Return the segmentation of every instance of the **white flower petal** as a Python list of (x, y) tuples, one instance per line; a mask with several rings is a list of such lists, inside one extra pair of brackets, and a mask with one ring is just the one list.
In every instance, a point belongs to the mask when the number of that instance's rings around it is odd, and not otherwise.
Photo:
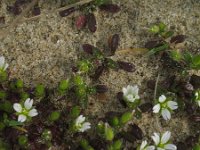
[(25, 100), (27, 101), (24, 102), (24, 105), (27, 110), (31, 109), (33, 102), (33, 100), (29, 98)]
[(86, 123), (83, 123), (82, 127), (78, 130), (82, 132), (83, 132), (91, 128), (91, 124), (89, 122), (85, 122)]
[(25, 122), (27, 117), (25, 115), (21, 114), (18, 116), (18, 122)]
[(2, 55), (0, 58), (0, 68), (4, 67), (5, 59)]
[(172, 144), (167, 144), (163, 147), (167, 150), (177, 150), (177, 149), (176, 145)]
[(166, 120), (170, 120), (171, 118), (171, 114), (169, 110), (167, 109), (162, 109), (161, 113), (162, 113), (163, 118)]
[(155, 146), (148, 146), (147, 145), (146, 150), (155, 150)]
[(36, 109), (33, 109), (29, 111), (28, 116), (33, 117), (38, 115), (38, 113)]
[(130, 102), (134, 102), (135, 100), (133, 97), (133, 95), (130, 95), (130, 94), (126, 96), (126, 100)]
[(159, 98), (159, 102), (162, 103), (166, 100), (166, 96), (165, 95), (161, 95)]
[(82, 116), (84, 115), (80, 115), (76, 120), (75, 123), (76, 121), (76, 125), (78, 125), (84, 122), (85, 121), (85, 117)]
[(173, 101), (169, 101), (168, 100), (167, 105), (171, 110), (174, 110), (178, 108), (178, 106), (177, 102)]
[(153, 108), (153, 113), (158, 113), (160, 110), (160, 104), (156, 104)]
[(125, 88), (123, 88), (122, 91), (124, 96), (126, 96), (128, 94), (128, 90)]
[(157, 146), (157, 150), (165, 150), (165, 149), (158, 147)]
[(160, 137), (158, 133), (154, 133), (154, 134), (155, 135), (151, 136), (156, 146), (157, 145), (160, 143)]
[(15, 111), (21, 113), (22, 112), (22, 108), (21, 104), (17, 103), (14, 103), (13, 107)]
[(142, 141), (142, 143), (140, 147), (140, 150), (142, 150), (146, 147), (147, 143), (146, 139), (145, 141)]
[(162, 135), (161, 142), (162, 144), (166, 144), (169, 140), (171, 136), (171, 132), (167, 131)]
[(4, 71), (8, 68), (9, 64), (8, 66), (7, 62), (4, 66)]
[(199, 108), (200, 106), (200, 99), (198, 102)]

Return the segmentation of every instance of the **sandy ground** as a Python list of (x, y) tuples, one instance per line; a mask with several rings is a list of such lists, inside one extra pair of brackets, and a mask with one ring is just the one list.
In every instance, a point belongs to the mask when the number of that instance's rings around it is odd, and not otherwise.
[[(156, 22), (161, 21), (168, 25), (170, 28), (174, 28), (177, 34), (180, 33), (188, 36), (186, 44), (188, 49), (195, 50), (199, 49), (200, 37), (200, 0), (178, 0), (174, 1), (170, 0), (119, 0), (114, 2), (121, 6), (121, 11), (115, 14), (111, 14), (99, 11), (95, 11), (95, 15), (98, 23), (97, 32), (91, 33), (86, 29), (79, 31), (74, 27), (74, 18), (81, 13), (77, 12), (67, 17), (62, 18), (56, 13), (49, 13), (50, 9), (54, 9), (59, 6), (52, 0), (48, 0), (40, 3), (42, 14), (46, 14), (34, 20), (22, 22), (15, 28), (11, 32), (6, 38), (2, 39), (0, 46), (0, 55), (4, 55), (10, 65), (9, 70), (13, 79), (15, 77), (23, 79), (27, 85), (34, 85), (38, 83), (42, 83), (51, 87), (55, 87), (60, 80), (67, 78), (70, 74), (70, 66), (77, 60), (77, 56), (80, 52), (80, 45), (84, 43), (89, 43), (103, 49), (107, 43), (108, 37), (116, 33), (120, 35), (120, 44), (119, 49), (123, 49), (137, 47), (143, 47), (145, 42), (150, 39), (150, 35), (147, 31), (147, 27)], [(109, 90), (107, 97), (106, 102), (98, 101), (94, 96), (90, 101), (94, 103), (90, 111), (94, 114), (98, 114), (102, 115), (109, 110), (123, 110), (115, 97), (117, 92), (121, 91), (122, 87), (132, 84), (137, 84), (140, 88), (140, 93), (142, 97), (142, 101), (150, 101), (149, 96), (146, 90), (146, 81), (150, 79), (155, 79), (157, 75), (158, 65), (144, 57), (135, 55), (131, 53), (125, 53), (127, 54), (113, 56), (113, 59), (133, 62), (136, 66), (136, 70), (133, 74), (122, 71), (116, 72), (112, 70), (106, 73), (101, 77), (99, 82), (109, 86)], [(164, 123), (163, 131), (171, 129), (173, 138), (178, 141), (183, 139), (194, 131), (184, 114), (177, 114), (168, 124)], [(155, 125), (155, 116), (148, 114), (144, 114), (144, 119), (136, 121), (143, 130), (146, 136), (150, 136), (157, 129)], [(0, 16), (6, 15), (6, 23), (8, 24), (12, 21), (14, 17), (6, 11), (7, 0), (2, 0), (0, 7)]]

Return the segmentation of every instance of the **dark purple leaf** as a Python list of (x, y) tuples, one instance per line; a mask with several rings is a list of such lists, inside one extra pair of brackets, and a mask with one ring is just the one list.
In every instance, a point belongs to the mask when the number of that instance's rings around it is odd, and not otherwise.
[(120, 69), (121, 69), (128, 72), (133, 72), (137, 69), (135, 69), (135, 65), (134, 65), (131, 63), (126, 62), (122, 61), (117, 61), (118, 64)]
[(188, 148), (185, 143), (181, 142), (178, 142), (177, 145), (177, 150), (188, 150)]
[(59, 13), (61, 17), (65, 17), (76, 11), (75, 7), (71, 7), (71, 8), (66, 9), (59, 12)]
[(161, 46), (163, 44), (162, 40), (156, 40), (152, 41), (148, 41), (145, 45), (145, 48), (149, 49), (153, 49), (153, 48)]
[(2, 16), (0, 18), (0, 24), (5, 24), (5, 18), (6, 17)]
[(92, 78), (96, 80), (100, 79), (99, 78), (102, 74), (105, 69), (105, 67), (103, 66), (98, 66), (98, 67), (95, 71), (94, 75), (92, 75)]
[(116, 13), (120, 11), (120, 7), (118, 5), (112, 4), (104, 4), (100, 6), (99, 5), (100, 10), (102, 10), (112, 13)]
[(109, 38), (108, 44), (111, 51), (111, 55), (114, 55), (116, 50), (117, 50), (117, 49), (119, 45), (119, 41), (120, 39), (118, 34), (114, 34), (111, 38)]
[(192, 75), (190, 79), (190, 83), (192, 84), (195, 89), (200, 88), (200, 76), (194, 75)]
[(76, 19), (76, 23), (75, 23), (78, 30), (79, 30), (86, 26), (87, 20), (85, 15), (81, 15), (77, 18)]
[(93, 50), (95, 47), (89, 44), (83, 44), (82, 47), (83, 51), (87, 53), (92, 55), (93, 54)]
[(141, 105), (140, 104), (139, 108), (143, 113), (151, 111), (153, 106), (152, 103), (145, 103)]
[(117, 94), (117, 98), (122, 106), (126, 108), (127, 106), (127, 105), (123, 98), (123, 92), (118, 92)]
[(154, 90), (155, 86), (155, 80), (148, 80), (147, 83), (147, 87), (151, 89), (152, 90)]
[(142, 140), (143, 138), (143, 133), (140, 127), (139, 127), (135, 124), (133, 124), (133, 126), (132, 124), (128, 130), (130, 134), (131, 133), (137, 140)]
[(93, 13), (89, 13), (87, 16), (88, 29), (92, 32), (95, 32), (97, 28), (96, 21), (96, 19)]
[(37, 6), (33, 8), (32, 12), (33, 16), (36, 16), (41, 14), (41, 11), (39, 7)]
[(192, 115), (190, 118), (191, 120), (196, 122), (200, 122), (200, 115)]
[(107, 86), (103, 85), (96, 85), (95, 88), (96, 88), (96, 92), (99, 93), (104, 93), (108, 91), (108, 90)]
[(13, 5), (15, 6), (7, 6), (7, 11), (15, 15), (19, 15), (21, 12), (21, 11), (20, 7), (16, 5), (17, 6)]
[(175, 43), (175, 44), (184, 42), (184, 41), (186, 37), (185, 35), (176, 35), (178, 36), (173, 36), (170, 41), (170, 43)]

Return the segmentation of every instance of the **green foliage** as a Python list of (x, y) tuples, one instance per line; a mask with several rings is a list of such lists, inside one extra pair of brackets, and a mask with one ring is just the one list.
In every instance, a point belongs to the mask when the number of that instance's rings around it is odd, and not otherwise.
[(81, 110), (79, 106), (76, 106), (72, 107), (72, 108), (70, 112), (70, 117), (75, 118), (77, 118), (80, 114)]
[(5, 99), (7, 97), (7, 93), (4, 91), (0, 90), (0, 99)]
[(19, 145), (23, 147), (27, 145), (28, 144), (28, 140), (27, 136), (23, 135), (22, 135), (18, 137), (18, 141)]
[(89, 143), (86, 139), (82, 139), (80, 142), (81, 149), (82, 147), (83, 149), (84, 150), (94, 150), (94, 148), (92, 148), (89, 144)]
[(0, 71), (0, 83), (6, 81), (8, 77), (7, 72), (4, 71)]
[(61, 95), (67, 94), (66, 93), (68, 90), (70, 86), (70, 81), (68, 80), (63, 80), (59, 83), (58, 88), (58, 90)]
[(121, 140), (117, 140), (112, 143), (114, 144), (111, 144), (108, 148), (108, 150), (121, 150), (122, 146), (122, 144), (123, 144)]
[(192, 150), (200, 150), (200, 144), (196, 144), (193, 148)]
[(39, 84), (35, 87), (34, 94), (36, 97), (43, 97), (45, 94), (45, 89), (44, 85), (40, 84)]
[(166, 43), (167, 44), (164, 44), (160, 46), (156, 47), (152, 49), (148, 52), (148, 55), (153, 55), (159, 53), (159, 52), (167, 50), (169, 47), (170, 46)]
[(3, 112), (11, 113), (13, 110), (11, 102), (7, 100), (6, 100), (0, 104), (0, 110), (5, 111)]
[(81, 60), (83, 61), (79, 61), (78, 64), (78, 68), (81, 73), (88, 73), (92, 67), (92, 64), (88, 61), (90, 60)]
[(106, 140), (111, 141), (113, 140), (114, 136), (114, 131), (110, 126), (106, 125), (105, 125), (104, 129), (105, 127), (105, 134), (104, 132), (105, 138)]
[(22, 92), (24, 91), (20, 92), (20, 98), (23, 102), (24, 101), (31, 96), (26, 92)]
[(11, 89), (15, 91), (16, 90), (21, 90), (24, 86), (24, 84), (22, 80), (18, 79), (19, 80), (15, 80), (10, 83), (10, 85)]
[(132, 120), (133, 116), (132, 112), (127, 112), (123, 114), (120, 119), (120, 125), (124, 125), (125, 124), (131, 120)]
[(53, 122), (58, 120), (60, 117), (60, 112), (58, 111), (54, 111), (50, 113), (52, 114), (49, 115), (49, 121)]
[(50, 130), (46, 129), (42, 132), (42, 135), (41, 136), (44, 141), (51, 141), (52, 139), (52, 134)]

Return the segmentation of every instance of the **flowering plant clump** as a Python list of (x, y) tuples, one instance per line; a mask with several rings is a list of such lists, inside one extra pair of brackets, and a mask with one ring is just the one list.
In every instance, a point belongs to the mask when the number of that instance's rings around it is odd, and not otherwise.
[(123, 94), (123, 98), (129, 107), (137, 107), (135, 106), (139, 105), (140, 101), (140, 97), (138, 93), (139, 93), (139, 89), (137, 85), (133, 86), (129, 85), (125, 88), (125, 86), (122, 90)]
[(13, 107), (16, 112), (18, 113), (16, 113), (18, 116), (18, 122), (24, 122), (28, 119), (27, 118), (31, 119), (30, 118), (38, 115), (38, 113), (36, 109), (32, 108), (33, 103), (33, 99), (27, 98), (29, 99), (26, 99), (23, 106), (19, 103), (14, 103)]
[(154, 136), (153, 134), (152, 138), (155, 144), (155, 148), (158, 150), (175, 150), (177, 149), (176, 145), (172, 144), (171, 145), (169, 140), (171, 136), (171, 132), (167, 131), (161, 136), (159, 133), (154, 133)]
[(199, 89), (195, 92), (194, 96), (194, 100), (200, 108), (200, 89)]
[(158, 102), (153, 108), (153, 112), (156, 113), (160, 113), (165, 120), (170, 120), (171, 118), (171, 112), (176, 109), (178, 108), (178, 106), (177, 102), (171, 100), (171, 98), (167, 98), (165, 95), (161, 95), (158, 100)]
[(155, 148), (155, 146), (148, 146), (148, 144), (146, 140), (144, 141), (143, 141), (141, 145), (136, 149), (139, 150), (154, 150)]
[(75, 126), (75, 130), (79, 132), (83, 132), (91, 128), (91, 123), (87, 122), (85, 122), (85, 117), (82, 116), (84, 115), (80, 115), (75, 121), (74, 128)]
[(9, 65), (5, 62), (5, 58), (2, 56), (0, 56), (0, 72), (5, 71), (7, 69)]

